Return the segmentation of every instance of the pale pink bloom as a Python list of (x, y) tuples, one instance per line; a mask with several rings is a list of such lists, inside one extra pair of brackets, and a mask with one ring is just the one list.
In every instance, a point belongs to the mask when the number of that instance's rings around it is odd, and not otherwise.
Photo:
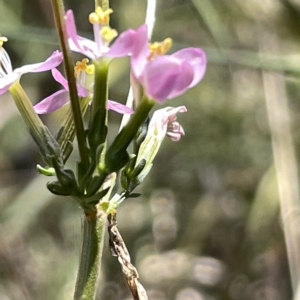
[(7, 53), (3, 47), (0, 47), (0, 95), (4, 94), (11, 86), (14, 82), (20, 79), (21, 75), (28, 73), (32, 73), (48, 71), (57, 66), (62, 62), (63, 58), (62, 53), (58, 51), (54, 51), (52, 55), (44, 61), (40, 63), (30, 64), (22, 66), (24, 67), (17, 68), (13, 71), (10, 59)]

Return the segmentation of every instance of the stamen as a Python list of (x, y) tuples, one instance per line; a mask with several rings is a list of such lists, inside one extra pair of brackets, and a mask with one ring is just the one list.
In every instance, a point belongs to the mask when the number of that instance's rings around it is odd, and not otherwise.
[(101, 37), (103, 38), (104, 42), (109, 43), (118, 35), (117, 31), (113, 29), (108, 26), (106, 26), (102, 28), (100, 32)]
[(76, 66), (74, 68), (74, 74), (75, 78), (78, 78), (80, 73), (81, 72), (85, 72), (87, 74), (94, 74), (94, 66), (93, 64), (89, 65), (86, 64), (90, 61), (86, 58), (85, 58), (80, 61), (76, 62)]
[(150, 56), (149, 54), (148, 60), (149, 60), (153, 59), (156, 56), (161, 56), (163, 55), (171, 48), (172, 44), (172, 40), (171, 38), (167, 38), (162, 42), (155, 42), (151, 44), (149, 44)]
[(114, 10), (110, 9), (110, 8), (105, 11), (100, 7), (97, 7), (95, 11), (89, 15), (89, 20), (91, 24), (93, 24), (97, 23), (102, 25), (106, 25), (109, 24), (110, 17), (109, 15), (114, 12), (112, 11)]

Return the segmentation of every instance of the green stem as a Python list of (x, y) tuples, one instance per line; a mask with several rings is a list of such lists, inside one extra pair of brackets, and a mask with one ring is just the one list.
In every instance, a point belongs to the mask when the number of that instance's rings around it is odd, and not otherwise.
[(128, 162), (129, 158), (127, 151), (128, 146), (134, 139), (140, 127), (145, 121), (150, 111), (154, 105), (154, 101), (144, 97), (137, 108), (135, 112), (131, 118), (128, 123), (120, 132), (109, 147), (105, 155), (104, 161), (100, 161), (99, 168), (103, 173), (109, 174), (115, 172), (119, 170)]
[(155, 103), (154, 101), (149, 99), (145, 96), (138, 106), (135, 112), (131, 118), (128, 123), (121, 131), (117, 136), (113, 142), (109, 149), (115, 148), (120, 149), (120, 148), (124, 148), (126, 149), (134, 138), (136, 134), (140, 127), (146, 119), (150, 111), (153, 107)]
[(95, 70), (94, 91), (93, 102), (92, 100), (90, 119), (88, 139), (90, 148), (92, 151), (96, 152), (99, 145), (104, 143), (104, 148), (101, 155), (104, 155), (106, 149), (107, 123), (107, 110), (108, 88), (108, 61), (102, 60), (98, 61), (94, 61)]
[(74, 296), (74, 300), (94, 300), (96, 295), (96, 286), (99, 272), (100, 268), (103, 249), (104, 238), (106, 226), (106, 214), (102, 213), (98, 216), (96, 211), (91, 213), (83, 215), (82, 226), (82, 246), (81, 250), (79, 267), (77, 277), (77, 279)]
[(102, 60), (99, 62), (95, 62), (95, 82), (94, 93), (94, 97), (92, 105), (92, 113), (94, 108), (99, 108), (102, 110), (106, 110), (107, 101), (108, 95), (107, 80), (108, 82), (108, 62)]
[(63, 21), (65, 13), (64, 9), (64, 5), (62, 0), (51, 0), (52, 2), (53, 11), (55, 18), (56, 26), (60, 40), (62, 51), (63, 53), (65, 70), (68, 81), (69, 91), (71, 103), (72, 112), (73, 112), (74, 123), (77, 139), (80, 157), (82, 163), (87, 169), (89, 162), (88, 156), (86, 151), (87, 147), (84, 131), (83, 120), (81, 112), (80, 107), (77, 91), (76, 83), (76, 79), (74, 75), (74, 68), (71, 57), (71, 53), (68, 45), (67, 38), (64, 21)]
[[(94, 94), (92, 103), (91, 108), (91, 119), (92, 123), (94, 121), (93, 119), (98, 110), (102, 111), (101, 112), (100, 115), (106, 114), (107, 107), (108, 91), (108, 87), (107, 83), (108, 79), (108, 62), (107, 62), (103, 60), (99, 61), (94, 61), (95, 69), (95, 75)], [(106, 122), (106, 118), (105, 117), (102, 121), (102, 126), (104, 126)]]

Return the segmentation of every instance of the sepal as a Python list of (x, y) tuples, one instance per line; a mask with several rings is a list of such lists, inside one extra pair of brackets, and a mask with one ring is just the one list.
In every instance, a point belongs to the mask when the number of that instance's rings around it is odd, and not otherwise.
[(140, 147), (141, 144), (144, 140), (147, 134), (148, 128), (150, 122), (150, 118), (148, 117), (145, 121), (143, 125), (141, 125), (137, 133), (136, 137), (135, 142), (138, 147)]
[(54, 182), (49, 182), (47, 183), (47, 187), (51, 193), (56, 194), (54, 195), (69, 196), (72, 194), (72, 189), (70, 187), (62, 186), (60, 182), (56, 181)]
[(106, 154), (105, 159), (105, 172), (109, 173), (108, 174), (119, 171), (120, 169), (124, 167), (124, 166), (129, 160), (129, 155), (127, 151), (123, 148), (119, 149), (109, 148)]
[(88, 204), (93, 205), (97, 205), (100, 201), (108, 192), (110, 188), (111, 187), (109, 187), (105, 189), (98, 193), (97, 193), (94, 195), (90, 197), (85, 199), (85, 203)]
[(105, 125), (106, 115), (106, 110), (102, 110), (98, 108), (93, 117), (90, 128), (85, 132), (87, 132), (87, 136), (91, 150), (97, 149), (97, 148), (100, 144), (104, 143), (107, 135), (107, 126)]

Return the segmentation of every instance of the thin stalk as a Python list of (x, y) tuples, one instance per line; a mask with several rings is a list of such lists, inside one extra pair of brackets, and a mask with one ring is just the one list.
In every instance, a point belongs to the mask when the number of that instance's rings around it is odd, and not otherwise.
[(74, 75), (74, 68), (71, 57), (71, 53), (68, 45), (67, 38), (64, 21), (63, 21), (65, 13), (64, 9), (64, 5), (62, 0), (51, 0), (57, 29), (60, 40), (62, 50), (64, 59), (64, 63), (66, 75), (68, 82), (71, 106), (73, 114), (74, 122), (79, 152), (80, 158), (83, 165), (87, 168), (89, 163), (87, 152), (86, 154), (87, 145), (84, 132), (83, 119), (81, 112), (77, 91), (76, 84), (76, 79)]
[(104, 240), (106, 225), (106, 214), (101, 212), (98, 216), (96, 211), (91, 213), (83, 215), (82, 224), (82, 243), (79, 267), (78, 271), (76, 284), (74, 296), (74, 300), (94, 300), (96, 295), (96, 286), (101, 264), (103, 249)]
[[(95, 68), (95, 76), (94, 95), (92, 103), (91, 112), (91, 120), (92, 122), (96, 112), (100, 109), (100, 111), (106, 111), (107, 109), (108, 87), (107, 83), (108, 81), (108, 62), (101, 60), (100, 62), (96, 61), (94, 62)], [(103, 126), (106, 122), (104, 118), (103, 122)]]
[(146, 119), (150, 111), (153, 107), (155, 103), (154, 101), (144, 97), (126, 126), (125, 126), (117, 136), (110, 147), (108, 148), (110, 149), (114, 148), (118, 149), (122, 148), (126, 149), (134, 138), (138, 130), (143, 123)]

